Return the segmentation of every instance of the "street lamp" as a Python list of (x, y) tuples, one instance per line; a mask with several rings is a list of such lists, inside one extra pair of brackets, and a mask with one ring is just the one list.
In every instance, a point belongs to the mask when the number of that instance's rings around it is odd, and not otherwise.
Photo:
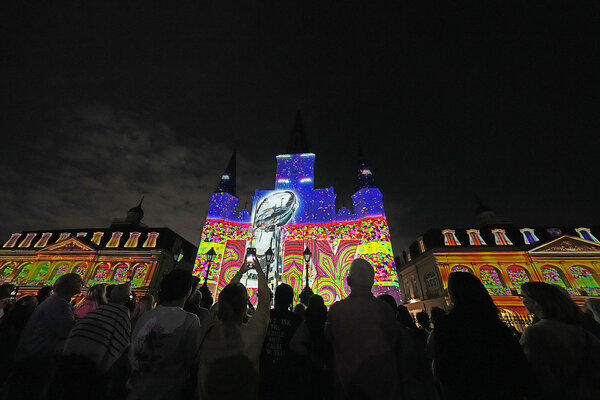
[(173, 265), (173, 269), (175, 269), (180, 260), (183, 258), (184, 254), (182, 247), (181, 249), (180, 247), (178, 251), (173, 253), (174, 264)]
[(312, 254), (308, 246), (307, 246), (304, 251), (303, 253), (303, 257), (305, 261), (306, 265), (306, 283), (305, 287), (308, 288), (309, 288), (309, 265)]
[(206, 286), (209, 273), (211, 268), (211, 264), (213, 260), (214, 260), (216, 256), (216, 252), (215, 252), (213, 247), (211, 247), (211, 249), (205, 253), (206, 259), (208, 263), (205, 273), (203, 286)]
[(273, 262), (274, 258), (274, 253), (270, 247), (264, 254), (266, 263), (267, 263), (267, 279), (268, 277), (268, 276), (270, 268), (270, 264)]

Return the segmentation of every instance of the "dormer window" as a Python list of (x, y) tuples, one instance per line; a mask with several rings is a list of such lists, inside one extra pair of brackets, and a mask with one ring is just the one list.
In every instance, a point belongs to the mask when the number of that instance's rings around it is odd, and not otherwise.
[(450, 229), (446, 229), (441, 232), (444, 236), (444, 245), (449, 246), (460, 246), (461, 244), (457, 238), (455, 234), (455, 231)]
[(548, 234), (549, 234), (553, 237), (557, 237), (561, 235), (562, 233), (561, 229), (557, 228), (548, 228), (547, 230)]
[(424, 253), (426, 250), (423, 239), (421, 236), (419, 239), (418, 237), (418, 242), (420, 253)]
[(486, 245), (485, 241), (481, 238), (480, 231), (475, 229), (470, 229), (466, 231), (469, 237), (469, 241), (470, 245)]
[(70, 233), (68, 232), (62, 232), (56, 242), (57, 243), (67, 239), (70, 235)]
[(126, 243), (125, 246), (126, 247), (137, 247), (138, 243), (138, 240), (141, 234), (140, 232), (131, 232), (129, 238)]
[(34, 247), (45, 247), (47, 244), (52, 234), (53, 233), (45, 232), (47, 233), (43, 233), (42, 236), (37, 242)]
[(405, 249), (404, 254), (405, 252), (406, 261), (409, 262), (411, 261), (411, 256), (410, 251), (409, 249)]
[(99, 246), (100, 245), (100, 241), (104, 233), (105, 232), (94, 232), (93, 236), (91, 240), (92, 243), (94, 243)]
[(513, 244), (507, 236), (504, 229), (493, 229), (492, 232), (494, 236), (496, 245), (513, 245)]
[(14, 246), (21, 235), (21, 233), (13, 233), (10, 238), (3, 246), (5, 248), (10, 248), (14, 247)]
[(123, 234), (123, 232), (113, 232), (112, 236), (107, 245), (105, 246), (108, 247), (118, 247), (120, 242), (120, 240)]
[(589, 241), (593, 241), (594, 242), (599, 243), (598, 239), (591, 233), (589, 228), (585, 228), (581, 227), (575, 229), (576, 231), (582, 239)]
[(28, 233), (25, 239), (20, 243), (18, 247), (29, 247), (37, 234), (37, 233)]
[(159, 233), (155, 232), (149, 232), (146, 240), (143, 246), (144, 247), (156, 247), (157, 239), (159, 235)]
[(538, 241), (540, 241), (539, 240), (535, 234), (534, 229), (526, 228), (520, 229), (521, 234), (522, 233), (525, 244), (532, 244)]

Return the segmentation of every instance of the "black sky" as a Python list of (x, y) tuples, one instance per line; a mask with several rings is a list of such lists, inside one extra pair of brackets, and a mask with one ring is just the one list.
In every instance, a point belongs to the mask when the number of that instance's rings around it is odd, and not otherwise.
[(448, 1), (337, 2), (329, 5), (322, 1), (146, 2), (90, 2), (42, 4), (38, 2), (7, 2), (2, 5), (2, 137), (0, 189), (0, 234), (29, 229), (107, 226), (114, 216), (120, 216), (145, 193), (146, 224), (168, 226), (197, 243), (210, 196), (234, 148), (238, 150), (238, 194), (243, 205), (255, 189), (273, 187), (276, 155), (284, 150), (296, 109), (301, 108), (311, 148), (316, 154), (316, 187), (334, 186), (340, 206), (344, 197), (348, 206), (355, 179), (357, 143), (359, 137), (385, 202), (396, 254), (429, 227), (470, 225), (474, 221), (475, 195), (518, 225), (600, 224), (597, 208), (600, 48), (600, 10), (596, 2)]

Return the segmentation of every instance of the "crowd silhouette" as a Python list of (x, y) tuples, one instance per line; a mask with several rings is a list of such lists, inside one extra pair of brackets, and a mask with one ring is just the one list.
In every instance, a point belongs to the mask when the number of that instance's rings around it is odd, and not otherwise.
[[(53, 287), (40, 288), (37, 296), (11, 297), (12, 285), (0, 285), (1, 396), (7, 399), (260, 399), (389, 399), (414, 400), (499, 399), (600, 399), (600, 311), (599, 300), (589, 300), (582, 311), (562, 288), (541, 282), (523, 283), (520, 297), (535, 321), (520, 334), (503, 323), (489, 293), (477, 277), (467, 272), (451, 272), (448, 281), (449, 312), (436, 308), (413, 315), (390, 295), (373, 296), (374, 269), (366, 260), (355, 259), (346, 278), (351, 294), (327, 308), (322, 297), (304, 290), (301, 303), (293, 307), (294, 291), (288, 284), (279, 284), (272, 299), (265, 274), (258, 263), (244, 263), (213, 304), (212, 293), (186, 270), (174, 270), (163, 278), (157, 300), (148, 295), (136, 300), (128, 284), (89, 287), (84, 300), (74, 308), (70, 301), (82, 291), (83, 281), (77, 273), (66, 274), (57, 279)], [(239, 279), (252, 267), (258, 275), (258, 302), (255, 308), (250, 304), (247, 291)]]

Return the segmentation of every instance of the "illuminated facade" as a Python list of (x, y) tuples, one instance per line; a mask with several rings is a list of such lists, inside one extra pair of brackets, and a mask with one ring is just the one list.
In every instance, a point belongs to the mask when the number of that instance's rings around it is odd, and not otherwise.
[[(314, 189), (314, 170), (315, 154), (309, 152), (299, 117), (297, 118), (286, 154), (276, 156), (277, 168), (273, 190), (255, 190), (251, 210), (237, 211), (238, 199), (235, 192), (235, 153), (211, 198), (210, 206), (203, 229), (194, 271), (195, 275), (204, 277), (207, 271), (207, 253), (212, 247), (218, 256), (211, 262), (207, 282), (213, 293), (218, 293), (236, 273), (248, 247), (255, 247), (263, 266), (265, 253), (270, 247), (276, 256), (270, 269), (269, 278), (272, 287), (281, 282), (291, 284), (297, 297), (305, 284), (306, 268), (302, 253), (307, 246), (313, 254), (308, 270), (309, 287), (323, 297), (327, 306), (349, 294), (345, 278), (351, 262), (359, 257), (369, 260), (375, 269), (376, 281), (373, 290), (375, 294), (387, 293), (399, 298), (398, 285), (389, 233), (381, 193), (375, 186), (371, 171), (363, 161), (359, 165), (356, 191), (352, 196), (354, 212), (344, 207), (336, 212), (334, 188)], [(251, 293), (251, 300), (255, 301), (257, 284), (255, 275), (251, 270), (243, 281)]]
[(79, 273), (84, 280), (84, 289), (99, 283), (114, 284), (125, 283), (130, 276), (133, 290), (138, 293), (155, 292), (162, 276), (174, 268), (175, 264), (173, 254), (181, 251), (183, 256), (176, 267), (191, 269), (198, 248), (168, 228), (151, 228), (141, 223), (143, 212), (140, 205), (132, 208), (125, 219), (115, 219), (110, 228), (51, 230), (13, 233), (6, 241), (0, 244), (0, 283), (12, 283), (19, 286), (19, 296), (35, 294), (41, 286), (53, 284), (61, 275), (71, 272)]
[(447, 283), (449, 274), (454, 271), (464, 271), (476, 275), (485, 286), (504, 317), (528, 315), (519, 296), (521, 283), (532, 281), (540, 281), (559, 285), (569, 293), (577, 304), (582, 305), (588, 297), (600, 297), (600, 243), (596, 238), (600, 231), (598, 227), (518, 228), (510, 224), (491, 224), (474, 228), (443, 228), (430, 230), (403, 252), (405, 265), (399, 269), (400, 281), (405, 304), (413, 313), (436, 306), (448, 308)]

